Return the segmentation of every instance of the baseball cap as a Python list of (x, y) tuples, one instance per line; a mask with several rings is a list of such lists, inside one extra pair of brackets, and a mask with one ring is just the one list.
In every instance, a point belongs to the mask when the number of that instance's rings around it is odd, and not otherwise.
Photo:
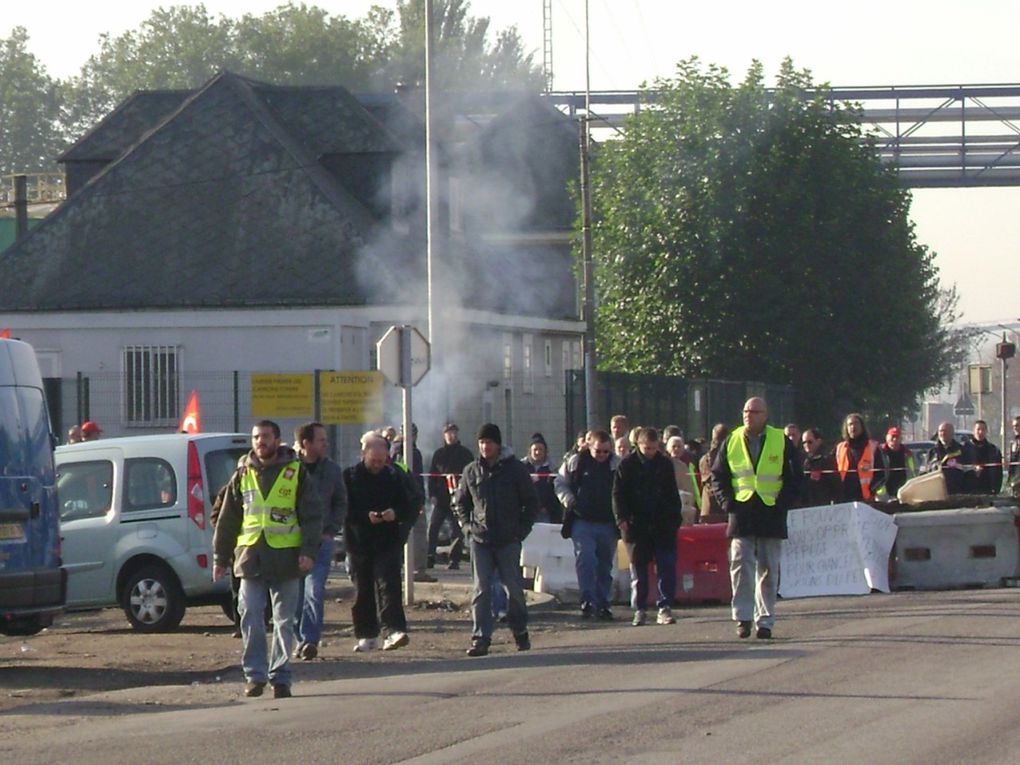
[(894, 426), (889, 428), (886, 434), (887, 437), (893, 437), (891, 436), (901, 437), (901, 431), (899, 427)]
[(81, 431), (83, 435), (99, 433), (103, 432), (97, 423), (93, 421), (85, 421), (81, 427)]
[(457, 424), (451, 421), (446, 423), (443, 428), (442, 432), (457, 431), (459, 432), (459, 428)]

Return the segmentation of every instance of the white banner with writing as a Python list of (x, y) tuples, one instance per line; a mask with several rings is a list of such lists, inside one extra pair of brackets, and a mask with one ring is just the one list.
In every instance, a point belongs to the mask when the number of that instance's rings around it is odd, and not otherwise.
[(853, 502), (791, 510), (788, 515), (788, 538), (783, 547), (780, 580), (780, 595), (785, 598), (848, 594), (866, 594), (874, 590), (889, 592), (888, 565), (897, 530), (893, 517), (862, 503)]

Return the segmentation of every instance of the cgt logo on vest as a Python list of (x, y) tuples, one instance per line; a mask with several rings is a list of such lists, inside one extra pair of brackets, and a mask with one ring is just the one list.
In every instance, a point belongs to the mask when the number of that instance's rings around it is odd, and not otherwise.
[(281, 487), (278, 491), (281, 497), (287, 497), (291, 495), (292, 491), (290, 488), (285, 487)]

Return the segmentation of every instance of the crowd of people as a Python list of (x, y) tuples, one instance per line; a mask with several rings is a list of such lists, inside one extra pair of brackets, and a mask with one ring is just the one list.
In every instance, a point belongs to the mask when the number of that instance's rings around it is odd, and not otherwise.
[[(613, 416), (609, 429), (583, 432), (556, 468), (543, 435), (534, 434), (522, 459), (503, 443), (499, 426), (487, 422), (478, 430), (475, 451), (460, 443), (458, 425), (447, 422), (426, 474), (414, 427), (411, 465), (404, 465), (402, 434), (393, 428), (363, 434), (359, 462), (343, 470), (330, 459), (326, 427), (313, 421), (295, 429), (293, 448), (283, 443), (277, 424), (264, 419), (252, 428), (252, 445), (214, 506), (214, 576), (230, 575), (236, 580), (238, 634), (243, 640), (244, 694), (258, 697), (270, 683), (276, 698), (290, 697), (290, 658), (316, 659), (323, 624), (325, 584), (332, 565), (334, 538), (342, 530), (349, 574), (357, 590), (352, 611), (356, 653), (380, 649), (397, 650), (411, 642), (402, 602), (402, 550), (419, 528), (423, 552), (416, 578), (438, 564), (441, 529), (449, 525), (448, 569), (457, 569), (468, 556), (472, 567), (472, 629), (467, 656), (486, 656), (497, 623), (507, 623), (519, 651), (531, 648), (520, 558), (522, 544), (536, 522), (560, 524), (562, 536), (573, 543), (581, 619), (612, 621), (611, 593), (618, 543), (622, 540), (631, 571), (631, 625), (645, 626), (651, 603), (657, 625), (675, 624), (677, 533), (682, 524), (725, 521), (729, 547), (732, 616), (738, 638), (770, 639), (774, 627), (779, 565), (788, 509), (846, 501), (879, 501), (892, 497), (920, 469), (897, 427), (888, 428), (883, 444), (872, 439), (860, 413), (844, 417), (840, 441), (828, 448), (818, 427), (770, 426), (766, 403), (756, 396), (744, 404), (741, 427), (714, 426), (709, 442), (685, 440), (679, 426), (631, 428), (626, 415)], [(1002, 488), (1002, 453), (986, 439), (987, 424), (977, 421), (971, 438), (961, 445), (950, 423), (941, 423), (924, 467), (943, 472), (950, 492), (996, 493)], [(1016, 417), (1008, 461), (1007, 480), (1019, 479), (1020, 419)], [(273, 633), (268, 653), (266, 642), (269, 623)], [(426, 498), (432, 509), (426, 524)]]

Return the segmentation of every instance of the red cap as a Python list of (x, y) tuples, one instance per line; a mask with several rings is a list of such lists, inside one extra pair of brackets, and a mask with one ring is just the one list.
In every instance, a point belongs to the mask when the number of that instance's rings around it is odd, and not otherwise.
[(82, 424), (81, 429), (82, 434), (84, 435), (101, 433), (103, 432), (99, 425), (93, 421), (87, 421)]
[(887, 437), (893, 436), (900, 437), (901, 435), (901, 431), (899, 427), (894, 426), (889, 428), (886, 434)]

